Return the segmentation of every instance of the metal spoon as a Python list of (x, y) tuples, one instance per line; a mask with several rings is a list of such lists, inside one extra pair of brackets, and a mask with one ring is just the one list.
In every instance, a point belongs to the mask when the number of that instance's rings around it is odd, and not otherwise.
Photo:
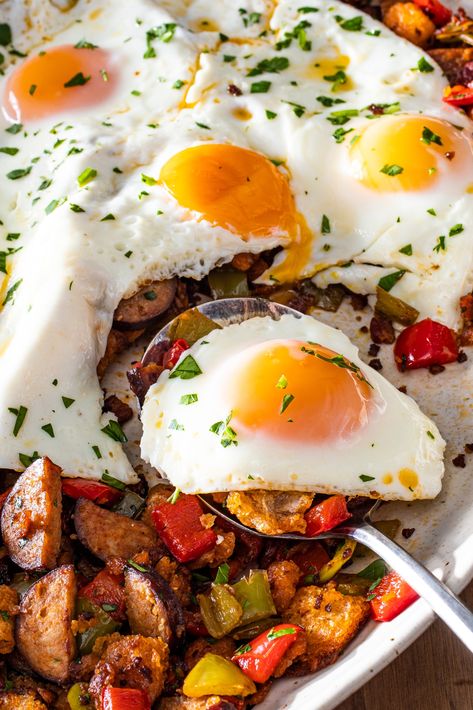
[[(241, 530), (266, 539), (301, 540), (316, 540), (334, 538), (349, 538), (366, 546), (378, 555), (392, 568), (429, 604), (432, 609), (451, 629), (469, 650), (473, 652), (473, 615), (449, 589), (426, 568), (395, 542), (390, 539), (371, 524), (371, 514), (378, 504), (373, 505), (366, 515), (359, 519), (355, 518), (331, 531), (309, 538), (296, 534), (267, 535), (246, 527), (206, 496), (201, 494), (200, 498), (204, 505), (216, 515), (226, 520)], [(290, 308), (264, 299), (252, 298), (234, 298), (207, 302), (198, 307), (199, 311), (222, 326), (238, 323), (250, 318), (269, 316), (276, 320), (286, 313), (298, 318), (302, 317), (300, 313)], [(169, 329), (174, 320), (159, 331), (148, 347), (142, 361), (144, 365), (150, 362), (157, 351), (166, 347), (169, 342)]]

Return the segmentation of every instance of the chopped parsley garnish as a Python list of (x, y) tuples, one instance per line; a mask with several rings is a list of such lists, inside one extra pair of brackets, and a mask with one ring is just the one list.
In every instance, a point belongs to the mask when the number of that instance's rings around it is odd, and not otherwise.
[(424, 58), (426, 57), (422, 57), (418, 62), (417, 67), (413, 69), (415, 70), (416, 69), (421, 72), (424, 73), (429, 73), (434, 71), (434, 67)]
[(444, 145), (443, 144), (441, 137), (433, 132), (430, 128), (424, 126), (421, 139), (422, 143), (423, 142), (427, 145), (434, 143), (440, 146)]
[(287, 104), (291, 106), (294, 114), (298, 117), (301, 117), (305, 112), (306, 108), (303, 106), (294, 102), (282, 100), (282, 102)]
[(18, 434), (24, 422), (28, 410), (25, 406), (21, 405), (17, 408), (8, 408), (8, 411), (16, 417), (13, 429), (13, 435), (15, 438)]
[(195, 121), (197, 122), (195, 122), (198, 127), (205, 130), (210, 130), (210, 126), (209, 126), (206, 124), (199, 122)]
[(55, 436), (54, 430), (52, 424), (49, 423), (45, 425), (40, 428), (51, 437), (54, 438)]
[(6, 23), (0, 23), (0, 46), (6, 46), (12, 43), (12, 34), (10, 26)]
[(436, 244), (433, 249), (434, 252), (438, 253), (441, 251), (446, 251), (446, 237), (444, 236), (439, 236)]
[(83, 39), (82, 39), (74, 45), (75, 48), (82, 49), (94, 49), (98, 46), (94, 44)]
[(248, 643), (240, 647), (235, 651), (235, 655), (242, 655), (242, 654), (250, 652), (252, 649), (251, 645)]
[(234, 55), (225, 55), (227, 54), (223, 55), (223, 59), (224, 63), (230, 63), (236, 59), (236, 56)]
[(114, 220), (116, 219), (114, 215), (111, 213), (109, 213), (103, 217), (100, 221), (102, 222), (107, 221)]
[(433, 208), (429, 208), (428, 210), (427, 208), (427, 213), (433, 216), (437, 216), (436, 210)]
[(384, 290), (389, 292), (395, 285), (404, 275), (406, 272), (406, 270), (398, 270), (379, 279), (378, 286)]
[(321, 233), (324, 234), (329, 234), (331, 231), (331, 227), (329, 218), (324, 214), (322, 217), (321, 224)]
[(214, 582), (216, 584), (227, 584), (229, 579), (229, 574), (230, 568), (227, 563), (222, 563), (218, 568), (216, 576)]
[(167, 498), (167, 502), (168, 502), (174, 505), (177, 501), (181, 493), (181, 490), (177, 487), (176, 487), (171, 495)]
[(279, 414), (283, 414), (295, 398), (294, 395), (290, 394), (285, 394), (283, 397), (281, 405), (279, 412)]
[(252, 69), (247, 72), (247, 76), (251, 77), (259, 75), (265, 73), (278, 73), (288, 68), (289, 66), (289, 60), (285, 57), (281, 56), (277, 56), (270, 59), (265, 59), (261, 61)]
[(433, 433), (429, 430), (427, 432), (427, 436), (432, 439), (435, 439), (435, 437)]
[(332, 112), (327, 118), (327, 120), (334, 125), (343, 125), (347, 123), (351, 118), (359, 115), (359, 111), (355, 109), (348, 109)]
[(269, 90), (271, 86), (271, 82), (269, 81), (260, 81), (258, 82), (254, 82), (251, 84), (250, 93), (254, 94), (255, 93), (267, 93)]
[(108, 471), (104, 471), (104, 472), (101, 478), (102, 482), (110, 486), (119, 490), (125, 490), (126, 487), (124, 483), (109, 474)]
[(348, 134), (354, 130), (353, 128), (349, 129), (345, 129), (341, 127), (336, 129), (334, 133), (332, 134), (334, 138), (337, 143), (342, 143), (344, 140), (347, 134)]
[(404, 171), (403, 167), (396, 164), (386, 164), (381, 168), (380, 172), (388, 176), (392, 177), (396, 176), (400, 174)]
[(203, 373), (193, 356), (189, 354), (172, 370), (169, 376), (169, 379), (177, 378), (186, 379), (191, 379)]
[(165, 43), (169, 43), (173, 39), (177, 26), (175, 23), (164, 23), (164, 24), (154, 27), (146, 32), (147, 49), (143, 56), (146, 58), (156, 58), (156, 53), (152, 44), (153, 40), (161, 41)]
[(220, 440), (221, 445), (225, 448), (232, 444), (236, 446), (238, 445), (237, 434), (233, 428), (229, 426), (232, 416), (232, 411), (229, 415), (225, 421), (219, 421), (213, 424), (209, 429), (209, 431), (221, 437)]
[(182, 80), (178, 79), (179, 80), (176, 80), (172, 86), (173, 89), (180, 89), (184, 86), (186, 82)]
[(358, 476), (362, 482), (368, 482), (376, 479), (375, 478), (375, 477), (364, 474), (362, 474)]
[(279, 389), (284, 389), (287, 387), (288, 381), (285, 375), (281, 375), (277, 383), (276, 382), (276, 387)]
[(269, 110), (266, 110), (265, 113), (268, 120), (272, 120), (276, 118), (277, 117), (277, 113), (274, 112)]
[(324, 361), (330, 363), (343, 369), (347, 369), (355, 374), (357, 378), (362, 382), (366, 383), (369, 387), (373, 388), (370, 382), (366, 379), (361, 370), (358, 366), (353, 363), (348, 361), (341, 355), (337, 355), (330, 358), (323, 355), (314, 351), (310, 351), (303, 348), (304, 352), (315, 355), (315, 356)]
[(22, 131), (23, 125), (19, 123), (15, 124), (13, 124), (9, 127), (4, 130), (9, 133), (15, 135)]
[(271, 640), (287, 635), (292, 635), (296, 633), (296, 629), (294, 628), (288, 628), (278, 629), (276, 632), (273, 627), (272, 629), (270, 629), (267, 635), (267, 640)]
[(382, 559), (375, 560), (357, 574), (357, 576), (367, 579), (373, 582), (379, 582), (386, 574), (387, 570), (386, 565)]
[(89, 167), (84, 169), (84, 171), (78, 176), (77, 180), (80, 187), (83, 187), (89, 183), (94, 180), (97, 175), (97, 170)]
[(185, 405), (189, 405), (198, 401), (198, 396), (195, 392), (191, 394), (186, 394), (181, 396), (179, 403)]
[(158, 181), (154, 178), (151, 176), (145, 175), (143, 172), (141, 175), (141, 181), (147, 185), (152, 186), (156, 185)]
[(13, 170), (7, 173), (6, 177), (12, 180), (16, 180), (26, 176), (31, 172), (32, 167), (28, 166), (27, 168), (22, 168)]
[(363, 16), (356, 16), (352, 18), (344, 20), (341, 16), (336, 16), (335, 19), (339, 24), (341, 28), (347, 31), (361, 31), (363, 28)]
[(64, 88), (69, 88), (77, 86), (81, 86), (87, 83), (91, 78), (91, 76), (84, 76), (83, 72), (79, 72), (76, 74), (64, 84)]
[(70, 407), (75, 401), (75, 399), (64, 396), (62, 396), (62, 401), (66, 409)]
[(16, 155), (19, 151), (19, 149), (15, 147), (0, 147), (0, 153), (4, 153), (8, 155), (12, 156)]
[(405, 255), (411, 256), (413, 253), (412, 244), (408, 244), (398, 250), (400, 251), (399, 252)]
[(14, 303), (14, 299), (15, 293), (18, 288), (22, 282), (22, 279), (20, 279), (14, 283), (8, 290), (6, 294), (5, 298), (2, 303), (2, 307), (3, 306), (10, 302)]
[(337, 70), (333, 75), (326, 75), (322, 77), (326, 81), (332, 82), (332, 91), (336, 91), (339, 87), (346, 84), (348, 80), (346, 73), (342, 70)]
[(463, 224), (459, 223), (455, 225), (449, 230), (449, 237), (452, 237), (457, 235), (463, 232), (464, 228)]
[(106, 426), (100, 430), (107, 435), (112, 439), (118, 442), (124, 443), (128, 440), (119, 423), (114, 420), (110, 420)]
[(22, 465), (26, 468), (28, 468), (33, 462), (39, 458), (39, 454), (36, 450), (30, 455), (28, 455), (23, 453), (19, 453), (19, 459)]
[(246, 9), (240, 8), (238, 11), (242, 18), (243, 23), (245, 27), (251, 26), (251, 25), (259, 23), (261, 17), (261, 13), (254, 12), (248, 13)]
[(127, 562), (128, 566), (129, 565), (135, 569), (140, 572), (146, 572), (148, 571), (147, 568), (135, 562), (131, 559), (128, 559)]
[(314, 7), (306, 6), (304, 6), (299, 8), (298, 7), (297, 11), (302, 14), (306, 14), (319, 12), (319, 9)]
[(315, 99), (325, 107), (331, 107), (336, 104), (341, 104), (346, 102), (342, 99), (323, 96), (319, 96)]
[(32, 96), (33, 96), (37, 88), (37, 86), (36, 84), (32, 84), (29, 88), (29, 89), (28, 93)]
[(101, 459), (102, 458), (102, 454), (99, 447), (96, 445), (92, 445), (92, 447), (91, 447), (97, 458), (97, 459)]
[(76, 204), (72, 203), (70, 203), (70, 210), (77, 213), (85, 212), (85, 210), (83, 208)]
[(172, 419), (170, 423), (169, 424), (168, 428), (172, 430), (180, 431), (184, 431), (184, 426), (177, 421), (176, 419)]

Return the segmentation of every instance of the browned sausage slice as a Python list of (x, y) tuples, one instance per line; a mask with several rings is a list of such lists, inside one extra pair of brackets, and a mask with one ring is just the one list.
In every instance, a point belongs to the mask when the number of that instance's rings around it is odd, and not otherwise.
[(158, 574), (152, 571), (142, 572), (128, 565), (125, 569), (125, 595), (128, 619), (132, 632), (147, 637), (155, 637), (160, 638), (171, 647), (175, 646), (183, 639), (185, 631), (185, 624), (183, 611), (180, 602), (166, 581)]
[(74, 514), (75, 528), (80, 542), (96, 556), (104, 561), (111, 557), (116, 556), (128, 559), (140, 551), (153, 549), (159, 546), (157, 535), (153, 529), (141, 521), (133, 520), (126, 516), (100, 507), (86, 499), (82, 498), (76, 502)]
[(113, 324), (116, 329), (121, 330), (136, 330), (149, 327), (157, 322), (160, 316), (168, 309), (172, 302), (176, 293), (177, 281), (176, 277), (162, 282), (153, 282), (140, 288), (134, 295), (127, 299), (122, 300), (115, 311)]
[(77, 589), (73, 565), (65, 565), (50, 572), (31, 586), (21, 600), (19, 614), (16, 620), (16, 641), (18, 649), (33, 670), (45, 678), (58, 683), (63, 683), (67, 679), (69, 665), (76, 655), (75, 639), (71, 629), (71, 623), (74, 615)]
[(51, 570), (55, 567), (61, 543), (61, 513), (62, 505), (60, 468), (54, 465), (47, 457), (37, 460), (20, 475), (5, 502), (1, 516), (1, 530), (4, 543), (12, 560), (23, 569), (28, 570), (46, 568)]

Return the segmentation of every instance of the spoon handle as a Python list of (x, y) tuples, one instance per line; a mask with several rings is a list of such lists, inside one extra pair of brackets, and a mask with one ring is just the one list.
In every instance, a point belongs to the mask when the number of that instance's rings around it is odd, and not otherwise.
[(392, 568), (430, 605), (432, 609), (456, 635), (471, 652), (473, 652), (473, 614), (443, 582), (438, 579), (427, 569), (396, 543), (367, 522), (355, 526), (343, 525), (336, 531), (342, 533), (369, 548), (383, 559)]

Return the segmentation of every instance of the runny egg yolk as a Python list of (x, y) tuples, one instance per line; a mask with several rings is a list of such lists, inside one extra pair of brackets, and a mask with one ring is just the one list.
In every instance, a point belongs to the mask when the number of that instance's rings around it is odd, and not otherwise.
[(373, 389), (359, 368), (342, 356), (331, 350), (322, 346), (297, 340), (273, 340), (251, 347), (244, 353), (240, 354), (238, 364), (228, 384), (232, 414), (231, 425), (239, 434), (244, 430), (279, 440), (322, 444), (347, 439), (365, 426), (368, 420)]
[(312, 236), (303, 218), (297, 211), (287, 177), (265, 156), (254, 151), (228, 144), (207, 143), (188, 148), (172, 156), (160, 170), (160, 182), (182, 207), (199, 213), (202, 219), (235, 233), (245, 240), (251, 237), (287, 236), (289, 246), (287, 260), (278, 268), (277, 277), (282, 281), (297, 277), (310, 256)]
[(110, 54), (99, 48), (79, 48), (68, 44), (48, 49), (28, 59), (15, 69), (7, 80), (2, 103), (3, 111), (8, 120), (14, 122), (26, 122), (40, 119), (67, 111), (84, 108), (101, 102), (108, 97), (113, 90), (116, 82), (115, 72), (111, 68)]
[(427, 189), (435, 185), (441, 175), (454, 176), (468, 160), (470, 171), (473, 166), (472, 146), (460, 131), (444, 120), (416, 115), (399, 115), (397, 116), (386, 116), (373, 121), (352, 140), (350, 152), (351, 163), (357, 178), (367, 187), (380, 191), (414, 191)]

